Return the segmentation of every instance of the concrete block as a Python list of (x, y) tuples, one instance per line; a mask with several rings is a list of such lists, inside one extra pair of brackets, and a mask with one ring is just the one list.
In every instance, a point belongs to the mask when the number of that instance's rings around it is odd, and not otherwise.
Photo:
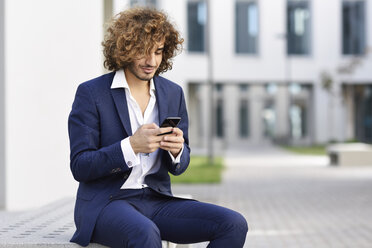
[(344, 143), (331, 145), (326, 149), (330, 158), (331, 165), (354, 166), (368, 165), (372, 165), (372, 145), (361, 143)]

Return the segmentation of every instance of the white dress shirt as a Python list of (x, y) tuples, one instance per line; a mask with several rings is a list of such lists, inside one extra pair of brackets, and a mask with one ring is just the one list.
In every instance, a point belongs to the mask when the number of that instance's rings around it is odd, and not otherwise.
[[(121, 147), (125, 161), (129, 167), (132, 167), (132, 171), (126, 181), (121, 188), (124, 189), (137, 189), (147, 187), (147, 186), (144, 182), (146, 175), (155, 173), (161, 167), (161, 159), (159, 156), (159, 149), (152, 153), (141, 153), (135, 154), (129, 142), (129, 136), (121, 141)], [(143, 115), (138, 103), (136, 101), (132, 95), (123, 70), (116, 71), (111, 87), (112, 88), (124, 88), (125, 90), (128, 109), (132, 133), (134, 134), (138, 128), (144, 124), (149, 124), (154, 123), (159, 125), (159, 119), (158, 108), (155, 95), (155, 87), (152, 78), (150, 81), (150, 99)], [(175, 159), (172, 154), (168, 152), (174, 164), (175, 163), (179, 163), (183, 151), (183, 147), (181, 151)]]

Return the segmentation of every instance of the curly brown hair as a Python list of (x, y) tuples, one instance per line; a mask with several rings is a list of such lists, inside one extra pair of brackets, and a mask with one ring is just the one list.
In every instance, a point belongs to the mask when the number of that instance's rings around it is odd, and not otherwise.
[(104, 40), (102, 44), (104, 48), (103, 51), (105, 57), (104, 66), (109, 70), (117, 70), (125, 68), (133, 62), (137, 58), (150, 54), (156, 44), (164, 41), (164, 45), (162, 61), (155, 75), (172, 69), (172, 58), (176, 56), (182, 49), (183, 38), (181, 38), (180, 34), (168, 20), (166, 14), (158, 10), (146, 8), (133, 8), (123, 11), (115, 16), (109, 26)]

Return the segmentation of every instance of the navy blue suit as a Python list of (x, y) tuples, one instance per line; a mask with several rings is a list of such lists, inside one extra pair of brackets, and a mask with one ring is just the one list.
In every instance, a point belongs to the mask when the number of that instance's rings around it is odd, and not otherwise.
[[(150, 187), (146, 190), (119, 190), (132, 171), (126, 163), (121, 148), (121, 141), (132, 134), (124, 88), (110, 89), (115, 72), (112, 72), (86, 82), (79, 85), (68, 121), (71, 154), (70, 155), (70, 165), (73, 176), (79, 182), (74, 215), (77, 229), (71, 240), (83, 246), (88, 245), (92, 238), (99, 216), (103, 214), (103, 209), (107, 208), (115, 199), (131, 197), (136, 200), (140, 194), (157, 195), (166, 202), (173, 198), (171, 190), (169, 172), (175, 175), (179, 175), (187, 169), (190, 158), (190, 152), (188, 136), (188, 119), (183, 91), (180, 86), (160, 76), (154, 77), (155, 91), (159, 114), (159, 122), (170, 116), (177, 116), (182, 117), (178, 127), (183, 131), (185, 143), (183, 152), (179, 164), (173, 164), (168, 152), (161, 150), (159, 155), (162, 162), (160, 168), (156, 173), (146, 176), (145, 183)], [(197, 201), (187, 201), (187, 204), (197, 204)], [(184, 202), (177, 198), (176, 202)], [(109, 243), (105, 245), (117, 246)]]

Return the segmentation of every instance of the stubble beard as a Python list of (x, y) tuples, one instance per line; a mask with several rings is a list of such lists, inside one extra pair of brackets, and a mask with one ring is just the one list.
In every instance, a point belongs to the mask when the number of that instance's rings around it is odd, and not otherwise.
[(141, 72), (136, 67), (132, 62), (128, 67), (129, 71), (138, 79), (142, 81), (148, 81), (152, 79), (154, 77), (155, 73), (146, 75), (147, 74), (143, 73), (145, 75), (140, 75)]

